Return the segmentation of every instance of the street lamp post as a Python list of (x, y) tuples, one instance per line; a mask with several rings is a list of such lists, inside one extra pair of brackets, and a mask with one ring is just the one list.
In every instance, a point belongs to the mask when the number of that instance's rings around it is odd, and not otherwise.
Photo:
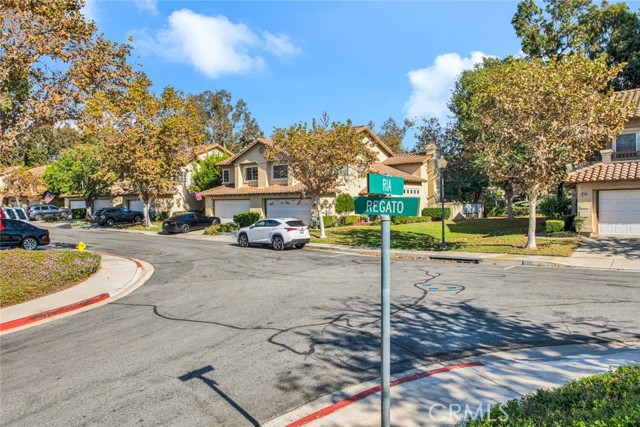
[(442, 235), (440, 249), (442, 250), (446, 250), (445, 231), (445, 217), (444, 194), (444, 170), (447, 166), (447, 162), (444, 157), (440, 157), (437, 161), (437, 166), (439, 170), (440, 174), (440, 185), (441, 205), (442, 213), (441, 211), (442, 221)]

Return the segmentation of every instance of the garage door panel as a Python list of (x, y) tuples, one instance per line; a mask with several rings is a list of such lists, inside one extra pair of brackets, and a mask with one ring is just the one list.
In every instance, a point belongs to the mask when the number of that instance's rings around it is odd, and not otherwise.
[(95, 212), (100, 209), (113, 207), (112, 206), (112, 204), (111, 200), (107, 199), (102, 199), (94, 201), (93, 206), (93, 212)]
[(292, 199), (268, 199), (266, 202), (266, 206), (267, 216), (273, 218), (287, 218), (287, 217), (300, 219), (307, 225), (309, 225), (311, 218), (311, 213), (312, 203), (310, 200)]
[(73, 201), (73, 200), (69, 202), (69, 207), (71, 210), (80, 209), (85, 209), (86, 207), (86, 202), (83, 200), (77, 201)]
[(640, 190), (621, 190), (617, 191), (600, 191), (599, 196), (599, 228), (600, 234), (618, 234), (622, 235), (635, 234), (640, 234)]
[(221, 223), (226, 223), (233, 222), (233, 216), (238, 213), (244, 212), (248, 212), (250, 209), (250, 201), (247, 199), (240, 200), (214, 200), (214, 215), (220, 218)]
[(128, 203), (128, 208), (133, 211), (138, 211), (143, 212), (144, 210), (144, 204), (139, 200), (130, 200)]

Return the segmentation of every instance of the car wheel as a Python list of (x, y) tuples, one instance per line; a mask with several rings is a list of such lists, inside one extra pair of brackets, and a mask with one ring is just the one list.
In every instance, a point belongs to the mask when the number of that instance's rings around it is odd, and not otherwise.
[(278, 236), (275, 236), (272, 240), (272, 245), (274, 250), (278, 251), (283, 250), (285, 246), (282, 237)]
[(21, 243), (21, 248), (25, 250), (34, 250), (37, 248), (38, 244), (37, 240), (35, 238), (31, 237), (26, 237)]
[(249, 242), (248, 238), (246, 234), (241, 234), (238, 238), (238, 242), (241, 247), (247, 247), (249, 246)]
[(301, 249), (305, 247), (305, 244), (303, 243), (297, 243), (299, 244), (295, 244), (295, 248), (297, 249)]
[(41, 221), (43, 218), (44, 217), (40, 214), (36, 214), (38, 215), (35, 215), (34, 219), (38, 221)]
[(61, 215), (60, 214), (62, 220), (66, 220), (68, 216), (69, 215), (65, 212), (62, 212)]
[(113, 226), (115, 222), (114, 221), (112, 218), (108, 218), (105, 223), (108, 226)]
[(217, 219), (213, 219), (212, 221), (212, 225), (219, 225), (220, 223), (221, 222)]
[(190, 230), (190, 226), (187, 224), (183, 224), (181, 228), (182, 233), (188, 233)]
[(143, 218), (141, 216), (137, 215), (134, 218), (134, 222), (142, 222)]

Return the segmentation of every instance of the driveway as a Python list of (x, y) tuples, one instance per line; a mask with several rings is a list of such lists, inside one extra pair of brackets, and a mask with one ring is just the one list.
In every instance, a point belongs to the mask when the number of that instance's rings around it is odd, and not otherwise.
[(623, 236), (618, 237), (614, 236), (604, 236), (596, 238), (585, 238), (580, 246), (570, 258), (578, 264), (587, 267), (593, 267), (619, 269), (631, 268), (631, 264), (637, 264), (640, 260), (640, 237), (635, 238)]
[[(95, 425), (120, 426), (255, 426), (336, 390), (376, 378), (379, 366), (379, 308), (380, 258), (305, 250), (276, 251), (259, 248), (246, 248), (214, 242), (113, 232), (57, 229), (51, 232), (54, 244), (72, 247), (83, 240), (90, 249), (134, 257), (154, 264), (156, 273), (145, 285), (120, 300), (95, 309), (0, 337), (1, 418), (3, 426), (72, 426)], [(417, 366), (495, 350), (542, 344), (550, 345), (603, 339), (624, 341), (639, 339), (640, 321), (637, 315), (640, 291), (637, 273), (556, 268), (532, 268), (513, 263), (469, 265), (393, 260), (392, 265), (392, 369), (396, 372)]]

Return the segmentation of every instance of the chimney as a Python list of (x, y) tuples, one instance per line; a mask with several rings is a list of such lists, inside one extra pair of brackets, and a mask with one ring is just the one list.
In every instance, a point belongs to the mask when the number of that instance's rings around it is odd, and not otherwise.
[(609, 149), (602, 149), (604, 150), (600, 150), (601, 157), (602, 159), (602, 163), (609, 164), (607, 163), (611, 163), (613, 150)]

